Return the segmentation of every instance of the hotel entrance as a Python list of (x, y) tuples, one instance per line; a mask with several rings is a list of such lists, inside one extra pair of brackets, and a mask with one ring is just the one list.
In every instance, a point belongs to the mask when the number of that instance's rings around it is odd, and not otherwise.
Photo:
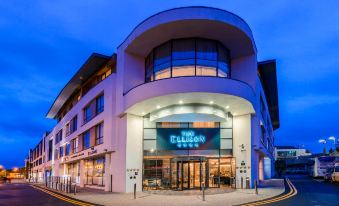
[(182, 157), (180, 158), (172, 158), (171, 161), (171, 177), (170, 177), (172, 189), (177, 190), (200, 189), (202, 189), (202, 184), (206, 182), (206, 165), (207, 161), (206, 158), (202, 157)]

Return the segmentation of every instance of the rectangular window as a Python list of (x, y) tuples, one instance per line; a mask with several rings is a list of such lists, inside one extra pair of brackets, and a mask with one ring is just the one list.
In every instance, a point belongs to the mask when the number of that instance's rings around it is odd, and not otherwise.
[(62, 139), (62, 132), (63, 130), (62, 129), (60, 130), (59, 131), (56, 135), (55, 140), (55, 144), (59, 143)]
[(83, 135), (83, 149), (86, 149), (90, 147), (90, 130), (86, 131)]
[(53, 146), (53, 140), (49, 140), (48, 156), (48, 161), (52, 160)]
[(54, 154), (54, 158), (56, 161), (59, 157), (59, 153), (58, 149), (55, 149)]
[(77, 129), (77, 114), (75, 117), (74, 116), (70, 122), (70, 133), (72, 133), (76, 131)]
[(86, 123), (92, 118), (91, 115), (91, 109), (90, 105), (89, 105), (85, 107), (84, 112), (84, 123)]
[(77, 153), (78, 151), (78, 137), (72, 140), (73, 142), (73, 153)]
[(65, 153), (66, 156), (70, 154), (70, 148), (71, 150), (70, 143), (67, 143), (66, 146), (66, 155)]
[(104, 95), (100, 95), (100, 96), (96, 98), (96, 114), (98, 114), (104, 111)]
[(103, 142), (103, 123), (100, 123), (100, 124), (96, 126), (96, 145), (102, 144)]
[(64, 146), (61, 146), (59, 149), (59, 156), (60, 158), (64, 156)]

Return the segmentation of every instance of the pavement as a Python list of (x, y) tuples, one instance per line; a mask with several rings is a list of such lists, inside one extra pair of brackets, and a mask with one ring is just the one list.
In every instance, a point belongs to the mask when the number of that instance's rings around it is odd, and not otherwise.
[(236, 205), (248, 202), (261, 200), (264, 199), (279, 195), (285, 191), (283, 180), (272, 180), (274, 187), (258, 188), (258, 196), (253, 189), (246, 189), (228, 190), (227, 193), (221, 193), (215, 194), (207, 190), (206, 192), (205, 201), (203, 201), (202, 192), (199, 190), (192, 191), (189, 195), (176, 194), (179, 192), (168, 193), (170, 192), (162, 193), (138, 192), (136, 200), (133, 193), (119, 193), (99, 192), (94, 190), (88, 189), (83, 190), (75, 195), (63, 193), (69, 197), (84, 201), (107, 206), (113, 205), (115, 206), (136, 205), (155, 206), (159, 205), (164, 206), (164, 205), (173, 206), (181, 205), (185, 206), (192, 205), (221, 205), (225, 206)]
[(272, 180), (272, 182), (266, 182), (264, 188), (259, 188), (259, 193), (257, 196), (254, 190), (242, 190), (238, 189), (219, 194), (209, 193), (205, 197), (205, 202), (202, 198), (202, 194), (199, 190), (190, 192), (190, 195), (178, 195), (175, 193), (160, 193), (138, 192), (135, 200), (132, 193), (111, 193), (89, 189), (81, 189), (77, 194), (55, 193), (50, 190), (45, 190), (43, 185), (32, 185), (15, 183), (9, 184), (0, 184), (0, 206), (24, 205), (85, 205), (87, 206), (96, 204), (103, 205), (112, 205), (116, 206), (133, 205), (142, 205), (153, 206), (159, 205), (163, 206), (167, 205), (171, 206), (178, 205), (221, 205), (225, 206), (232, 205), (244, 205), (248, 206), (259, 205), (282, 206), (339, 206), (339, 185), (324, 182), (321, 180), (314, 180), (306, 176), (292, 176), (288, 177), (287, 184), (283, 184), (282, 180)]

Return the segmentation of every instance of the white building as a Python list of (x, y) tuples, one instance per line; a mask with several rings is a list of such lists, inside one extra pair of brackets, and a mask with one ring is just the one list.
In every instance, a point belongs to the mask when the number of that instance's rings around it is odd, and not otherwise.
[(43, 181), (47, 176), (71, 176), (73, 182), (81, 186), (96, 187), (115, 192), (131, 192), (135, 182), (138, 190), (165, 189), (181, 190), (190, 189), (200, 189), (203, 183), (209, 188), (229, 187), (232, 179), (236, 179), (236, 186), (240, 187), (241, 179), (248, 179), (252, 188), (254, 180), (260, 180), (271, 177), (274, 159), (274, 130), (279, 128), (279, 115), (275, 60), (257, 62), (257, 51), (251, 30), (244, 20), (234, 14), (219, 9), (203, 7), (188, 7), (168, 10), (154, 15), (137, 25), (117, 49), (117, 53), (111, 56), (93, 54), (65, 86), (56, 99), (46, 115), (59, 121), (50, 133), (45, 135), (40, 143), (30, 153), (30, 160), (33, 167), (31, 175)]
[(276, 146), (275, 149), (275, 159), (280, 159), (297, 158), (307, 156), (311, 156), (312, 154), (304, 148), (299, 148), (292, 146)]

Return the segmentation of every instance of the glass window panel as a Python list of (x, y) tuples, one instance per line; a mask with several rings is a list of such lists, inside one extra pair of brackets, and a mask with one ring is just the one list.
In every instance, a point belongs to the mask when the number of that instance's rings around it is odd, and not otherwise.
[(156, 140), (144, 140), (144, 150), (156, 150)]
[(203, 59), (217, 61), (217, 55), (216, 42), (211, 40), (209, 40), (197, 39), (196, 44), (196, 55), (197, 59)]
[(154, 63), (155, 67), (157, 65), (163, 64), (169, 62), (170, 62), (171, 56), (171, 46), (170, 42), (168, 42), (158, 47), (154, 50)]
[(219, 128), (219, 122), (191, 122), (190, 124), (190, 128)]
[(156, 139), (156, 129), (144, 129), (144, 139)]
[(199, 66), (197, 64), (196, 69), (196, 75), (199, 76), (216, 76), (216, 74), (217, 72), (215, 67)]
[(223, 128), (232, 128), (232, 116), (231, 118), (230, 114), (225, 122), (220, 122), (220, 127)]
[(173, 40), (172, 56), (173, 60), (182, 59), (194, 59), (195, 57), (195, 40), (193, 39), (181, 39), (179, 40)]
[(156, 128), (156, 122), (153, 122), (148, 119), (150, 118), (144, 118), (144, 128)]
[(182, 59), (180, 60), (173, 60), (172, 65), (173, 67), (184, 66), (190, 65), (194, 66), (195, 64), (195, 59)]
[(219, 43), (218, 48), (218, 69), (219, 71), (218, 76), (224, 77), (228, 77), (229, 76), (230, 60), (229, 53), (227, 49), (221, 45)]
[(146, 82), (153, 81), (153, 52), (151, 52), (147, 57), (145, 62), (146, 72)]
[(220, 130), (221, 136), (221, 138), (225, 138), (229, 139), (232, 138), (232, 129), (222, 129)]
[(89, 130), (87, 131), (83, 134), (83, 149), (85, 149), (89, 148), (90, 144), (90, 134)]
[(220, 149), (232, 149), (232, 139), (220, 139)]
[(155, 80), (163, 79), (168, 78), (172, 77), (171, 76), (170, 68), (167, 68), (167, 69), (159, 71), (158, 70), (155, 74)]
[(172, 74), (173, 77), (184, 76), (194, 76), (195, 74), (195, 67), (194, 65), (190, 65), (188, 66), (183, 66), (177, 67), (173, 67)]

